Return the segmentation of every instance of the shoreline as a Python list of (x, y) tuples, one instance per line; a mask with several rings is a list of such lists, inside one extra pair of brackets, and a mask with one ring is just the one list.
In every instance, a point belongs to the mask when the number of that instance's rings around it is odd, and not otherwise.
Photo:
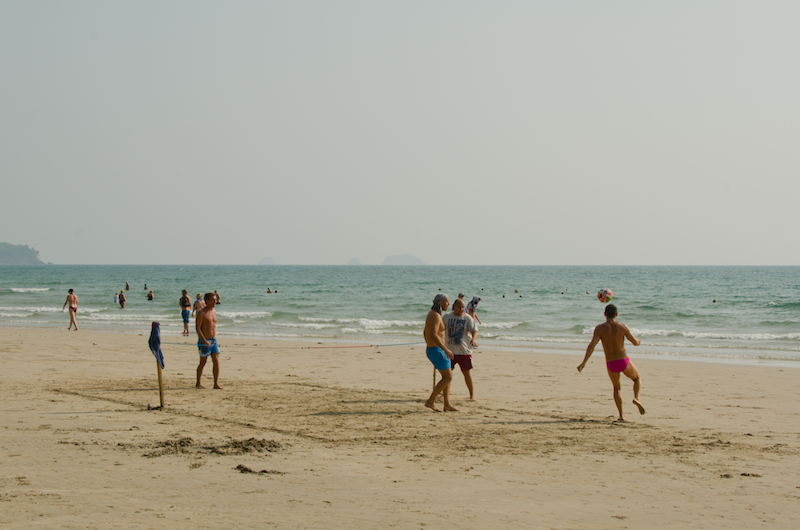
[[(787, 358), (781, 359), (764, 359), (756, 357), (746, 357), (720, 354), (716, 352), (732, 348), (702, 348), (702, 350), (716, 353), (707, 355), (697, 354), (684, 354), (671, 352), (647, 353), (637, 351), (638, 347), (631, 346), (628, 350), (628, 354), (631, 359), (673, 361), (738, 366), (755, 366), (800, 369), (800, 359)], [(320, 344), (332, 343), (341, 346), (351, 345), (355, 347), (373, 346), (382, 347), (398, 347), (413, 344), (425, 344), (421, 340), (413, 343), (403, 342), (395, 344), (385, 341), (371, 341), (340, 338), (318, 337), (258, 337), (242, 332), (227, 333), (224, 329), (218, 329), (218, 336), (226, 339), (256, 342), (274, 341), (278, 342)], [(492, 344), (488, 347), (480, 346), (477, 351), (494, 351), (512, 353), (555, 355), (566, 356), (577, 355), (582, 357), (591, 338), (588, 334), (585, 343), (576, 343), (574, 348), (561, 348), (550, 345), (541, 347), (512, 345)], [(80, 328), (81, 332), (123, 335), (149, 335), (149, 331), (128, 329), (92, 328)], [(43, 323), (39, 326), (20, 326), (15, 323), (0, 323), (0, 329), (39, 330), (61, 331), (50, 323)], [(161, 327), (162, 337), (182, 337), (178, 326), (174, 329)], [(190, 331), (194, 334), (193, 323), (190, 323)], [(748, 348), (735, 348), (743, 350)], [(747, 351), (760, 351), (752, 349)], [(644, 342), (644, 347), (649, 346)]]
[(477, 403), (470, 403), (462, 375), (456, 371), (451, 395), (458, 412), (436, 414), (423, 406), (432, 386), (432, 368), (421, 347), (308, 349), (317, 343), (221, 338), (221, 390), (210, 389), (210, 364), (206, 367), (204, 391), (193, 388), (198, 357), (193, 337), (176, 346), (164, 346), (165, 409), (147, 410), (158, 403), (157, 369), (145, 335), (0, 328), (0, 352), (7, 366), (0, 392), (0, 497), (8, 503), (0, 516), (0, 526), (14, 527), (165, 528), (179, 526), (263, 528), (410, 527), (429, 525), (487, 528), (755, 527), (767, 524), (789, 527), (800, 518), (800, 398), (794, 370), (701, 363), (677, 364), (654, 359), (634, 359), (643, 379), (643, 417), (633, 408), (630, 384), (622, 386), (628, 424), (615, 424), (616, 411), (600, 351), (578, 375), (579, 356), (482, 351), (473, 355)]

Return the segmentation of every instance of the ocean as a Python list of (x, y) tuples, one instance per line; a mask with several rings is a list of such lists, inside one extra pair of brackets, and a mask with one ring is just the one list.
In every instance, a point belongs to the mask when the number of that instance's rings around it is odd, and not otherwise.
[[(632, 358), (647, 357), (800, 367), (800, 267), (525, 266), (139, 266), (52, 265), (46, 266), (0, 266), (0, 325), (27, 328), (67, 328), (69, 316), (61, 310), (70, 287), (80, 299), (78, 322), (81, 329), (149, 334), (151, 321), (159, 321), (164, 335), (181, 335), (182, 323), (178, 301), (184, 288), (194, 300), (196, 294), (217, 290), (223, 301), (218, 307), (218, 335), (223, 348), (225, 337), (298, 340), (329, 343), (390, 345), (421, 342), (424, 319), (434, 296), (441, 291), (449, 295), (452, 303), (458, 293), (480, 297), (477, 314), (481, 322), (478, 340), (481, 349), (526, 352), (545, 351), (575, 355), (577, 366), (596, 325), (604, 321), (604, 306), (596, 297), (599, 288), (610, 288), (620, 317), (642, 341), (642, 346), (627, 348)], [(113, 295), (125, 287), (126, 280), (130, 285), (125, 310), (114, 304)], [(150, 288), (154, 291), (154, 301), (145, 299)]]

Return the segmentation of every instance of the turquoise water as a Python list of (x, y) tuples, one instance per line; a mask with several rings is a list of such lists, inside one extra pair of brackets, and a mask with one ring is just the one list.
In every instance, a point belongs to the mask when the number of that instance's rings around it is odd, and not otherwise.
[[(408, 267), (372, 266), (51, 266), (41, 267), (1, 266), (0, 271), (0, 325), (34, 328), (66, 328), (69, 318), (60, 310), (71, 287), (80, 298), (78, 321), (82, 329), (148, 333), (152, 320), (159, 320), (164, 334), (179, 335), (182, 329), (178, 300), (184, 287), (192, 296), (217, 289), (223, 301), (217, 308), (220, 338), (231, 336), (368, 344), (393, 344), (420, 342), (424, 319), (434, 295), (440, 290), (454, 299), (459, 292), (482, 297), (477, 313), (482, 322), (478, 340), (482, 348), (520, 351), (552, 351), (581, 355), (595, 326), (603, 320), (604, 305), (595, 296), (601, 287), (612, 289), (620, 317), (644, 343), (628, 351), (634, 356), (715, 360), (720, 362), (800, 365), (800, 267), (543, 267), (430, 266)], [(129, 281), (126, 309), (113, 304), (113, 295)], [(144, 284), (155, 291), (155, 300), (147, 302)]]

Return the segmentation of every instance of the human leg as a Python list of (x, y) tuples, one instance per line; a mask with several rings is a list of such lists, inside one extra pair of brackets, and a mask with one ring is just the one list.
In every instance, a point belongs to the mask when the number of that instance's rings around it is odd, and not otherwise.
[(615, 403), (619, 413), (618, 421), (625, 421), (625, 418), (623, 408), (623, 404), (621, 396), (621, 391), (620, 374), (617, 372), (613, 372), (609, 371), (609, 376), (612, 382), (613, 388), (613, 395)]
[[(459, 410), (451, 405), (449, 397), (450, 395), (450, 390), (452, 379), (452, 370), (450, 369), (447, 371), (450, 372), (449, 376), (450, 378), (446, 386), (442, 389), (443, 403), (443, 411), (456, 411)], [(444, 379), (444, 374), (442, 374), (442, 375)]]
[[(452, 379), (452, 370), (448, 368), (449, 369), (440, 370), (441, 379), (435, 386), (431, 395), (425, 404), (425, 406), (437, 412), (442, 411), (435, 406), (435, 398), (446, 389), (449, 390), (449, 386)], [(449, 391), (445, 402), (445, 410), (449, 405)]]
[(469, 401), (476, 401), (474, 394), (474, 390), (472, 378), (471, 374), (471, 370), (466, 370), (466, 371), (462, 369), (462, 373), (463, 373), (466, 385), (469, 391), (470, 396)]
[(219, 363), (219, 354), (217, 353), (211, 354), (213, 366), (214, 388), (217, 389), (223, 389), (218, 383), (219, 374), (220, 370)]
[(197, 370), (197, 375), (196, 388), (204, 388), (201, 384), (201, 379), (203, 371), (203, 369), (207, 361), (207, 357), (201, 357), (199, 363)]
[(634, 397), (633, 402), (639, 410), (640, 414), (645, 414), (645, 410), (639, 399), (641, 387), (641, 377), (638, 371), (631, 361), (623, 373), (633, 381), (633, 387)]

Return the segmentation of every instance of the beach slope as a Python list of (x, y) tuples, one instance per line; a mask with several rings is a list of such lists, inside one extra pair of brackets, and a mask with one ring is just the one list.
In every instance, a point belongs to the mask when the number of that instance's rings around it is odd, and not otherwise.
[(333, 344), (251, 341), (221, 336), (221, 390), (210, 389), (210, 363), (205, 370), (206, 390), (194, 389), (197, 350), (191, 339), (164, 336), (166, 408), (147, 410), (159, 402), (155, 361), (142, 335), (0, 328), (0, 354), (4, 366), (0, 397), (0, 528), (110, 528), (232, 527), (245, 528), (418, 528), (424, 526), (479, 528), (793, 527), (800, 518), (800, 406), (796, 369), (639, 359), (635, 361), (643, 377), (644, 417), (632, 406), (630, 385), (622, 387), (629, 424), (615, 424), (616, 411), (601, 352), (595, 355), (581, 375), (575, 369), (584, 352), (573, 355), (478, 351), (474, 357), (477, 403), (470, 403), (461, 373), (455, 373), (452, 398), (459, 412), (436, 414), (422, 406), (432, 386), (432, 369), (421, 347), (343, 347)]

